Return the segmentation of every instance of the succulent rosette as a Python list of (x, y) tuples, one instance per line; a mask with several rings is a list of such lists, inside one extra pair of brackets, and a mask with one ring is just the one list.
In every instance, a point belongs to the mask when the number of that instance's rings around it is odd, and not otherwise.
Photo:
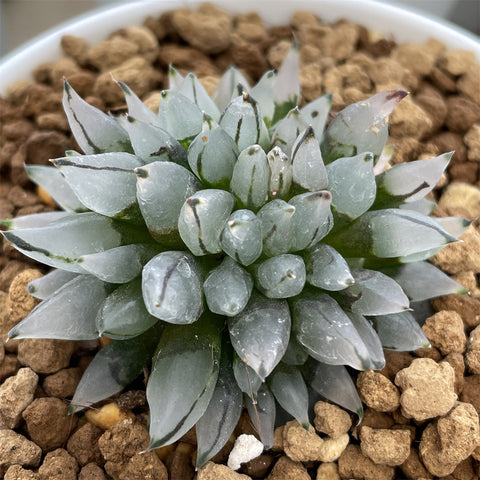
[(469, 223), (462, 219), (429, 217), (435, 204), (424, 197), (436, 186), (452, 154), (388, 167), (388, 115), (407, 93), (401, 90), (386, 91), (342, 109), (326, 126), (332, 99), (329, 94), (299, 108), (298, 52), (294, 45), (278, 72), (268, 71), (253, 88), (235, 67), (224, 72), (212, 99), (194, 74), (183, 76), (172, 67), (169, 72), (170, 89), (162, 91), (158, 114), (148, 109), (128, 86), (120, 82), (129, 113), (115, 118), (84, 102), (67, 82), (63, 102), (72, 132), (83, 154), (69, 150), (64, 157), (51, 160), (53, 166), (26, 166), (29, 178), (49, 192), (63, 211), (35, 214), (4, 221), (6, 239), (27, 256), (56, 269), (29, 284), (30, 293), (43, 301), (9, 333), (11, 338), (49, 338), (75, 340), (112, 339), (95, 357), (83, 375), (72, 401), (72, 409), (80, 409), (118, 393), (138, 376), (144, 366), (152, 366), (147, 386), (150, 420), (151, 449), (174, 442), (196, 425), (199, 467), (227, 442), (245, 405), (265, 447), (272, 447), (275, 422), (292, 416), (308, 429), (311, 400), (322, 396), (362, 416), (362, 405), (346, 366), (359, 370), (381, 369), (385, 363), (383, 349), (413, 350), (429, 344), (415, 316), (415, 308), (430, 297), (464, 291), (462, 287), (426, 260), (460, 235)]

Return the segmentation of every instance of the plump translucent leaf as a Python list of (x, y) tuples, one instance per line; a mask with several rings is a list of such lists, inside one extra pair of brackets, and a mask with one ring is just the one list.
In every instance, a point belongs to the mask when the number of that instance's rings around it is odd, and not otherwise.
[(43, 227), (22, 229), (2, 232), (6, 239), (15, 246), (17, 250), (34, 259), (48, 265), (79, 273), (85, 273), (78, 260), (81, 256), (91, 253), (95, 253), (114, 248), (129, 242), (133, 234), (127, 226), (117, 223), (106, 217), (95, 213), (80, 213), (48, 224)]
[(323, 161), (318, 140), (316, 138), (312, 127), (307, 127), (298, 137), (294, 143), (292, 149), (293, 175), (293, 182), (304, 189), (312, 192), (327, 189), (329, 182), (326, 169)]
[(356, 369), (363, 370), (370, 367), (370, 356), (367, 348), (352, 322), (336, 301), (328, 295), (321, 293), (303, 294), (292, 301), (293, 308), (292, 313), (294, 321), (293, 326), (296, 338), (307, 350), (312, 357), (322, 362), (334, 365), (349, 365)]
[(256, 211), (265, 204), (268, 198), (270, 175), (270, 171), (267, 159), (267, 155), (260, 145), (251, 145), (241, 152), (234, 167), (230, 184), (230, 188), (242, 207)]
[(135, 154), (142, 159), (144, 163), (151, 163), (157, 161), (167, 161), (177, 163), (187, 168), (187, 163), (186, 152), (183, 146), (169, 133), (155, 124), (147, 123), (132, 116), (128, 115), (122, 123), (129, 135)]
[(226, 345), (222, 345), (219, 374), (213, 395), (205, 412), (196, 424), (197, 452), (196, 467), (199, 468), (217, 453), (227, 442), (236, 427), (242, 411), (243, 403), (242, 393), (235, 380), (232, 370), (232, 351)]
[(292, 220), (295, 210), (294, 206), (280, 199), (276, 199), (266, 204), (258, 211), (257, 215), (262, 223), (263, 245), (263, 253), (268, 256), (272, 256), (287, 253), (292, 247), (293, 241)]
[(196, 104), (180, 93), (175, 91), (164, 90), (161, 94), (158, 116), (159, 120), (159, 126), (168, 132), (186, 148), (194, 138), (201, 130), (203, 114)]
[(272, 199), (281, 198), (287, 195), (290, 189), (293, 179), (293, 170), (290, 158), (282, 151), (280, 147), (275, 147), (267, 153), (267, 161), (270, 168), (269, 191), (269, 198)]
[(177, 91), (180, 86), (184, 78), (179, 72), (177, 69), (175, 69), (171, 64), (168, 69), (168, 82), (169, 90), (172, 90)]
[(246, 306), (250, 297), (253, 287), (253, 280), (248, 272), (230, 257), (226, 256), (221, 265), (210, 272), (203, 285), (206, 301), (210, 311), (221, 315), (234, 316), (240, 313)]
[(267, 128), (262, 117), (262, 113), (258, 104), (246, 91), (242, 95), (233, 99), (223, 112), (219, 122), (221, 127), (233, 138), (239, 149), (241, 151), (254, 144), (258, 144), (267, 149), (269, 142), (269, 137)]
[(329, 191), (320, 191), (316, 192), (310, 192), (298, 195), (291, 198), (288, 203), (296, 208), (292, 218), (292, 250), (295, 251), (303, 250), (316, 244), (330, 231), (333, 225), (333, 219), (330, 208), (331, 201), (332, 197)]
[(75, 273), (57, 269), (55, 269), (43, 276), (29, 282), (27, 288), (29, 294), (38, 299), (43, 300), (47, 298), (68, 282), (78, 275)]
[(377, 94), (366, 100), (351, 104), (338, 113), (329, 125), (325, 132), (321, 147), (324, 160), (327, 164), (340, 157), (349, 157), (364, 152), (372, 152), (375, 157), (379, 157), (386, 143), (388, 135), (388, 116), (399, 102), (408, 94), (402, 90), (389, 90)]
[(282, 362), (288, 365), (303, 365), (307, 360), (309, 356), (308, 353), (302, 345), (296, 340), (295, 336), (291, 335), (287, 349), (282, 359)]
[(63, 105), (70, 128), (78, 144), (85, 154), (97, 154), (105, 152), (131, 152), (131, 146), (127, 132), (120, 126), (114, 118), (104, 113), (100, 110), (84, 101), (69, 84), (65, 79), (64, 84)]
[(372, 322), (384, 348), (389, 350), (404, 351), (412, 351), (421, 348), (425, 348), (431, 346), (423, 331), (411, 312), (403, 312), (401, 313), (391, 314), (383, 316), (377, 316), (372, 318)]
[(274, 99), (274, 91), (276, 79), (276, 75), (275, 71), (271, 70), (265, 73), (251, 90), (250, 92), (255, 99), (257, 100), (265, 122), (267, 126), (271, 126), (275, 108)]
[(137, 336), (149, 329), (158, 322), (157, 318), (150, 315), (146, 309), (142, 296), (142, 282), (140, 278), (122, 285), (109, 294), (98, 313), (96, 320), (99, 333), (103, 336), (116, 339), (126, 339)]
[(327, 170), (330, 187), (330, 191), (332, 195), (332, 210), (339, 216), (341, 220), (347, 221), (357, 218), (371, 207), (375, 199), (377, 189), (373, 169), (373, 155), (370, 153), (362, 153), (352, 157), (340, 158), (331, 163), (327, 166)]
[(308, 394), (307, 387), (300, 371), (295, 367), (280, 363), (269, 378), (269, 385), (272, 393), (279, 404), (291, 415), (307, 430), (310, 424), (308, 414)]
[(235, 202), (233, 195), (225, 190), (215, 189), (207, 189), (198, 191), (187, 199), (181, 209), (178, 219), (178, 228), (180, 236), (189, 249), (194, 255), (199, 256), (214, 253), (219, 253), (221, 250), (220, 235), (223, 228), (233, 209)]
[(310, 379), (309, 383), (313, 389), (327, 399), (357, 414), (362, 420), (363, 414), (363, 407), (355, 385), (350, 374), (344, 366), (338, 365), (331, 365), (319, 362), (312, 361), (310, 365), (310, 370), (309, 375)]
[(307, 280), (310, 284), (328, 291), (335, 291), (342, 290), (351, 285), (355, 282), (348, 265), (346, 261), (334, 248), (322, 243), (319, 243), (306, 251), (304, 257), (307, 274)]
[(448, 152), (434, 158), (403, 163), (395, 165), (381, 174), (376, 176), (376, 180), (378, 192), (373, 207), (376, 209), (394, 207), (404, 203), (414, 202), (423, 198), (435, 187), (447, 167), (454, 152)]
[(392, 277), (402, 288), (410, 300), (414, 302), (449, 294), (463, 294), (467, 293), (467, 289), (430, 263), (426, 262), (420, 262), (416, 263), (411, 263), (383, 270), (388, 275)]
[[(148, 108), (128, 85), (121, 81), (118, 81), (117, 84), (122, 90), (124, 94), (128, 109), (128, 115), (136, 119), (144, 124), (157, 125), (159, 124), (159, 120), (157, 115), (153, 111)], [(131, 146), (135, 149), (134, 145)]]
[(253, 369), (240, 359), (236, 353), (234, 353), (233, 366), (233, 371), (235, 379), (238, 385), (242, 392), (243, 392), (255, 401), (256, 401), (257, 393), (263, 382), (258, 376)]
[[(437, 205), (434, 201), (429, 200), (425, 198), (424, 198), (408, 203), (399, 205), (398, 208), (403, 209), (412, 210), (422, 214), (428, 216), (433, 212)], [(459, 235), (454, 235), (457, 236)]]
[(164, 331), (154, 358), (153, 368), (147, 386), (147, 398), (150, 409), (150, 442), (149, 449), (157, 448), (175, 442), (194, 426), (206, 410), (214, 392), (218, 377), (221, 345), (220, 333), (221, 327), (219, 323), (210, 318), (205, 317), (200, 321), (188, 326), (168, 325)]
[(282, 119), (278, 122), (272, 135), (271, 146), (273, 147), (277, 146), (290, 157), (292, 156), (292, 148), (300, 134), (306, 130), (309, 125), (301, 114), (299, 108), (295, 107)]
[(200, 184), (193, 174), (181, 166), (170, 162), (154, 162), (136, 170), (137, 178), (137, 198), (142, 215), (153, 238), (160, 242), (166, 242), (178, 239), (178, 217), (185, 200), (200, 188)]
[(257, 288), (266, 296), (270, 298), (289, 298), (299, 294), (303, 289), (306, 279), (306, 272), (304, 263), (301, 256), (289, 254), (282, 254), (265, 260), (255, 266), (254, 275)]
[(404, 256), (439, 248), (457, 239), (451, 235), (435, 220), (414, 211), (395, 209), (386, 209), (384, 210), (368, 211), (345, 228), (329, 236), (328, 243), (340, 251), (347, 257), (372, 257), (391, 258)]
[(188, 151), (188, 162), (191, 169), (198, 178), (207, 186), (219, 188), (228, 189), (233, 170), (239, 151), (233, 139), (225, 131), (209, 117), (204, 115), (202, 130), (189, 146)]
[(332, 93), (328, 93), (310, 102), (300, 110), (302, 116), (313, 129), (316, 137), (320, 142), (322, 140), (323, 134), (330, 110), (332, 102)]
[(79, 200), (59, 170), (52, 167), (40, 165), (26, 165), (25, 169), (28, 176), (34, 183), (46, 190), (60, 207), (64, 210), (78, 212), (86, 211), (87, 209)]
[(31, 313), (13, 328), (9, 333), (9, 338), (43, 338), (73, 340), (89, 340), (98, 338), (98, 332), (96, 328), (95, 319), (98, 310), (105, 299), (107, 294), (105, 283), (90, 275), (79, 275), (59, 289), (51, 296), (34, 308)]
[(232, 66), (223, 73), (212, 97), (221, 112), (225, 110), (231, 101), (233, 96), (237, 94), (237, 86), (241, 85), (243, 90), (249, 91), (249, 87), (248, 82), (244, 75), (237, 69)]
[(11, 230), (17, 229), (42, 227), (62, 219), (64, 220), (68, 218), (74, 218), (75, 214), (70, 212), (58, 211), (51, 212), (43, 212), (35, 214), (30, 214), (0, 221), (0, 225)]
[(239, 357), (256, 372), (259, 377), (263, 380), (270, 374), (281, 359), (287, 348), (291, 324), (289, 307), (286, 301), (269, 299), (258, 294), (254, 294), (245, 308), (238, 316), (228, 318), (228, 327), (232, 344)]
[(92, 210), (105, 216), (126, 219), (138, 218), (138, 207), (136, 203), (136, 178), (134, 169), (142, 165), (141, 160), (136, 156), (123, 152), (115, 152), (102, 154), (60, 158), (53, 161), (54, 165), (60, 170), (68, 184), (83, 205)]
[(216, 104), (210, 97), (205, 89), (196, 76), (190, 72), (184, 78), (178, 88), (178, 92), (180, 93), (196, 104), (200, 110), (210, 116), (216, 122), (218, 122), (220, 117), (220, 112)]
[(384, 315), (408, 310), (409, 306), (409, 300), (398, 283), (386, 275), (378, 271), (365, 269), (356, 269), (351, 272), (356, 283), (337, 293), (345, 307), (355, 313), (368, 316), (373, 315)]
[(144, 264), (154, 256), (158, 251), (147, 245), (141, 244), (130, 244), (110, 249), (105, 251), (81, 256), (78, 261), (83, 269), (87, 272), (106, 282), (113, 283), (126, 283), (138, 276), (141, 272)]
[(459, 217), (438, 217), (434, 219), (451, 235), (457, 238), (462, 236), (465, 232), (472, 222), (470, 220)]
[(293, 41), (290, 49), (282, 63), (277, 73), (274, 90), (275, 114), (274, 113), (273, 123), (286, 116), (287, 112), (296, 106), (300, 96), (299, 67), (299, 51), (296, 41)]
[(266, 384), (262, 384), (257, 394), (256, 403), (253, 403), (252, 399), (246, 396), (244, 397), (246, 406), (251, 420), (260, 437), (261, 442), (263, 443), (266, 449), (270, 449), (273, 445), (276, 410), (274, 397)]
[(262, 222), (251, 210), (241, 209), (235, 211), (231, 214), (222, 230), (220, 237), (221, 246), (224, 252), (241, 264), (247, 266), (253, 263), (259, 257), (262, 252)]
[(142, 289), (145, 306), (150, 314), (169, 323), (180, 324), (189, 324), (197, 321), (203, 311), (202, 296), (202, 281), (199, 270), (194, 259), (191, 255), (181, 251), (166, 251), (155, 256), (144, 266), (142, 274)]
[(162, 329), (158, 324), (157, 326), (136, 337), (125, 340), (114, 340), (101, 349), (90, 363), (83, 374), (73, 397), (69, 411), (71, 413), (79, 411), (116, 394), (138, 377), (144, 367), (148, 367), (159, 340)]
[(351, 312), (348, 312), (347, 314), (358, 332), (367, 348), (369, 355), (370, 365), (366, 369), (380, 370), (384, 368), (386, 362), (381, 341), (376, 332), (371, 324), (363, 315)]

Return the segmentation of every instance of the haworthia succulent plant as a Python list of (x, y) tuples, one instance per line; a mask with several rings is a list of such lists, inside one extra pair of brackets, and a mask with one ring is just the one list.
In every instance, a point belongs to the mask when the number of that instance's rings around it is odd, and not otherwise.
[(151, 367), (146, 396), (150, 407), (150, 449), (173, 443), (196, 424), (198, 443), (197, 467), (219, 452), (230, 436), (245, 405), (265, 447), (272, 446), (276, 411), (292, 416), (308, 429), (310, 400), (319, 395), (362, 416), (362, 405), (346, 366), (358, 369), (381, 369), (385, 363), (383, 349), (412, 350), (429, 344), (410, 308), (433, 296), (465, 291), (426, 259), (462, 234), (468, 224), (464, 219), (434, 219), (429, 216), (436, 204), (426, 199), (447, 165), (452, 153), (387, 168), (393, 148), (386, 146), (389, 114), (407, 92), (399, 90), (385, 91), (344, 108), (325, 129), (332, 99), (330, 93), (301, 107), (298, 74), (299, 52), (295, 44), (277, 72), (267, 72), (253, 88), (235, 67), (224, 73), (211, 99), (195, 74), (182, 75), (171, 66), (168, 73), (169, 89), (162, 92), (158, 115), (149, 110), (127, 85), (119, 81), (129, 112), (123, 117), (108, 116), (84, 101), (67, 82), (64, 91), (64, 106), (72, 132), (84, 153), (69, 151), (48, 166), (27, 166), (28, 177), (49, 192), (63, 210), (1, 221), (4, 237), (23, 253), (58, 270), (31, 282), (28, 291), (43, 301), (9, 333), (12, 338), (94, 339), (103, 336), (113, 339), (89, 365), (73, 399), (71, 409), (79, 409), (118, 393), (146, 367)]

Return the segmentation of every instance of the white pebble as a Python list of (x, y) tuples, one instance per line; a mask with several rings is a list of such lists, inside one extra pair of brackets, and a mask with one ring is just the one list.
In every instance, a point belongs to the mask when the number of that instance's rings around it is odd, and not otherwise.
[(252, 435), (242, 434), (235, 441), (234, 446), (229, 456), (227, 466), (233, 470), (238, 470), (243, 462), (245, 463), (259, 456), (263, 452), (264, 446), (259, 440)]

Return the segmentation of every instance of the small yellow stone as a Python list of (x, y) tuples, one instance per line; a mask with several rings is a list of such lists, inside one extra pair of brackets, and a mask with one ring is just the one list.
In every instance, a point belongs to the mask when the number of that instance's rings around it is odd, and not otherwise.
[(41, 186), (37, 186), (37, 194), (42, 203), (48, 206), (54, 207), (58, 207), (56, 203), (49, 193), (43, 188)]
[(128, 418), (135, 418), (132, 412), (120, 409), (118, 405), (114, 402), (111, 402), (102, 406), (100, 409), (95, 409), (89, 410), (84, 414), (88, 422), (98, 426), (106, 430), (113, 426), (116, 423), (121, 420)]

